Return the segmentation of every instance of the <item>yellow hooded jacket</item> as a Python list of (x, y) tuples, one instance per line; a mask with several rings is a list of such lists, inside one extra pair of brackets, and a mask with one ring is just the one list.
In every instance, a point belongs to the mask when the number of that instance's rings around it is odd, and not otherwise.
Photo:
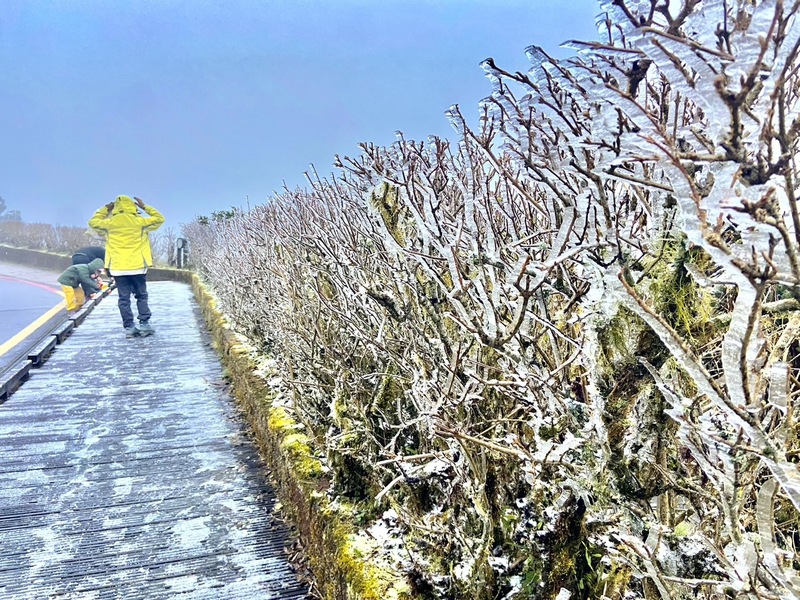
[(122, 195), (116, 198), (113, 209), (110, 214), (105, 206), (96, 211), (88, 223), (90, 227), (106, 237), (106, 251), (105, 266), (113, 276), (141, 274), (146, 273), (148, 267), (153, 263), (148, 234), (161, 226), (165, 219), (153, 206), (145, 205), (144, 210), (148, 216), (139, 215), (137, 205), (131, 197)]

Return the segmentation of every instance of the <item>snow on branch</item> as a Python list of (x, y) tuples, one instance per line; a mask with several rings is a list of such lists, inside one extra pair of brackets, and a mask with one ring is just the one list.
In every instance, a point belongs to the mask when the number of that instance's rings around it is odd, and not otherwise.
[(337, 158), (338, 174), (325, 180), (312, 173), (307, 189), (279, 193), (262, 206), (189, 227), (197, 260), (238, 329), (283, 366), (284, 384), (294, 390), (293, 410), (329, 467), (329, 494), (359, 506), (365, 519), (393, 526), (399, 539), (395, 557), (429, 598), (799, 598), (797, 522), (800, 509), (800, 439), (794, 414), (800, 387), (800, 213), (797, 207), (796, 157), (800, 126), (797, 3), (775, 0), (603, 0), (597, 41), (571, 43), (578, 55), (560, 62), (532, 45), (528, 73), (510, 73), (488, 59), (483, 65), (494, 91), (480, 106), (477, 127), (455, 106), (447, 113), (459, 141), (399, 139), (387, 148), (364, 143), (358, 156)]

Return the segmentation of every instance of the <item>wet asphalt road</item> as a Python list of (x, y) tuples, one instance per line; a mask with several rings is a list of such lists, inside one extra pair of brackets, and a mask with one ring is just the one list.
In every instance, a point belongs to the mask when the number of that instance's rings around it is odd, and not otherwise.
[(60, 293), (60, 287), (56, 280), (58, 274), (0, 263), (0, 346), (59, 303), (63, 303), (63, 298)]

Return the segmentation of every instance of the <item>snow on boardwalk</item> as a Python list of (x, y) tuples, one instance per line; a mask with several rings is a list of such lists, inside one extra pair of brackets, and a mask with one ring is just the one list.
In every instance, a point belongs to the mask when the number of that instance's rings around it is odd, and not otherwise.
[(289, 569), (283, 550), (287, 530), (271, 516), (274, 499), (259, 458), (222, 383), (221, 365), (209, 342), (189, 286), (180, 283), (151, 281), (148, 285), (156, 335), (140, 339), (125, 339), (114, 294), (107, 297), (9, 400), (0, 406), (0, 599), (68, 598), (181, 599), (305, 598), (306, 592)]

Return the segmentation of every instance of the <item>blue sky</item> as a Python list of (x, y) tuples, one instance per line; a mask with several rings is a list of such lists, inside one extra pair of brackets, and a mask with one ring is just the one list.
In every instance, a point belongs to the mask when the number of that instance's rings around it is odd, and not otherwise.
[(305, 186), (304, 173), (313, 165), (322, 176), (332, 173), (334, 155), (358, 155), (358, 142), (391, 145), (398, 130), (410, 139), (454, 136), (444, 112), (454, 103), (475, 123), (479, 101), (492, 91), (478, 63), (490, 56), (505, 70), (528, 70), (524, 48), (535, 43), (558, 58), (571, 54), (558, 45), (569, 39), (596, 39), (597, 0), (271, 0), (4, 0), (0, 14), (0, 133), (0, 194), (11, 209), (20, 210), (24, 221), (83, 226), (96, 208), (120, 194), (137, 195), (159, 208), (176, 231), (195, 216), (230, 207), (261, 203), (282, 186)]

